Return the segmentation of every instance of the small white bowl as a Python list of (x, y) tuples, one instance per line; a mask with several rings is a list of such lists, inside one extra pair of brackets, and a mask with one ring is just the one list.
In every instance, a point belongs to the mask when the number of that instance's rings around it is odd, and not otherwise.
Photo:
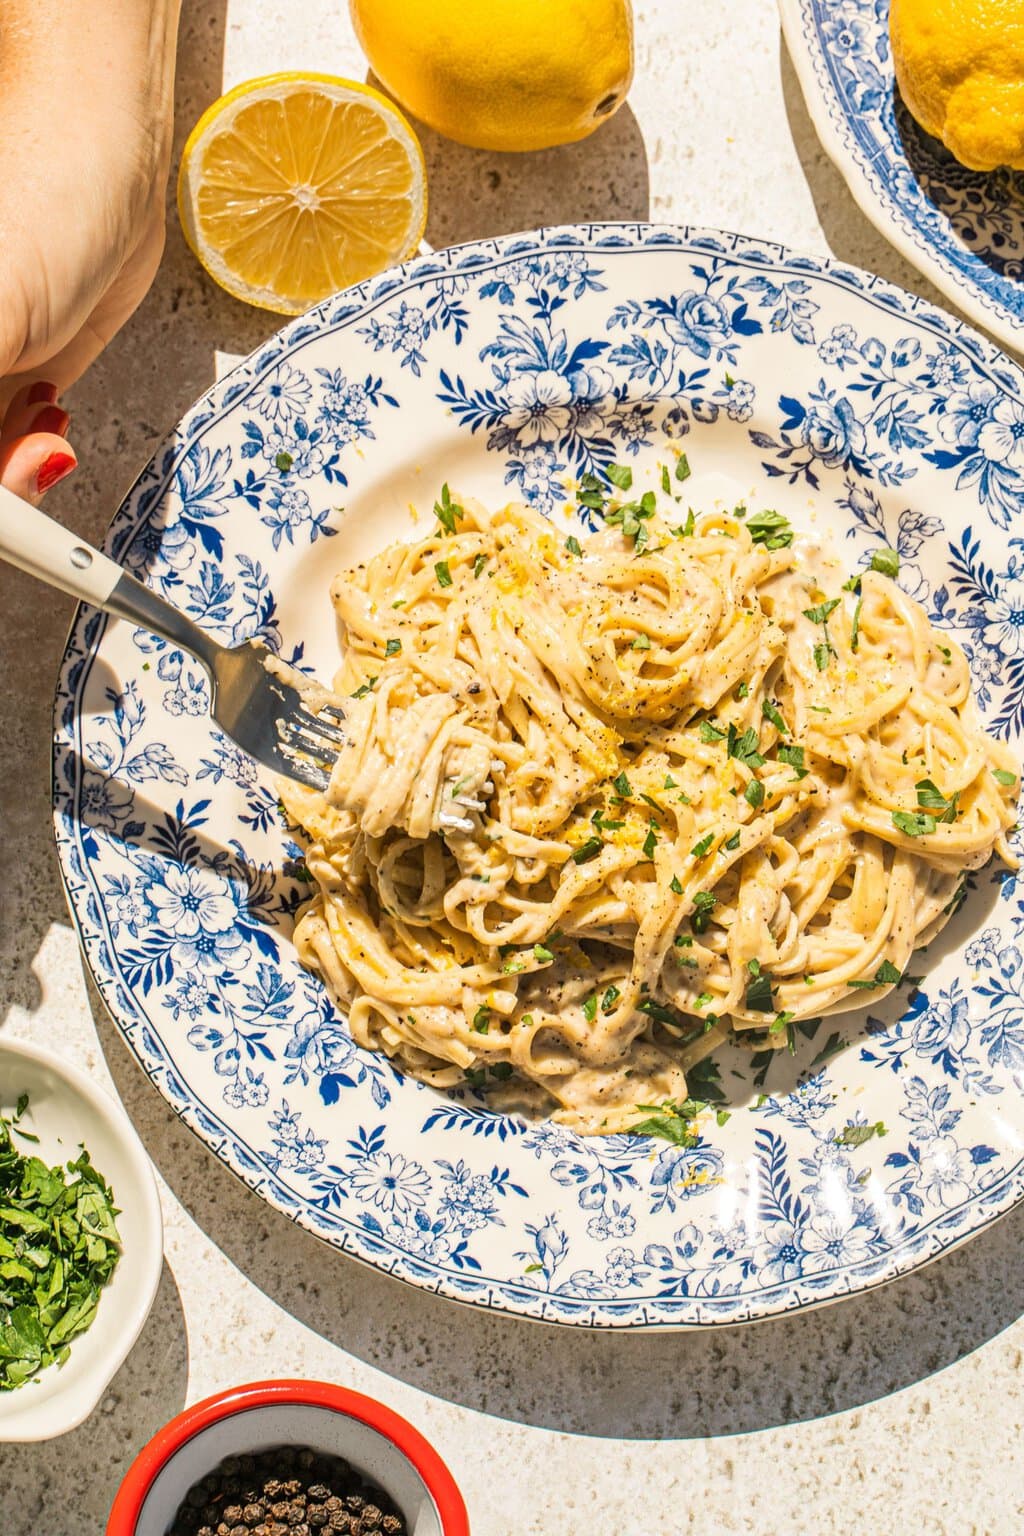
[(91, 1413), (136, 1340), (151, 1309), (160, 1279), (163, 1253), (162, 1219), (156, 1183), (148, 1156), (123, 1108), (82, 1072), (35, 1045), (0, 1037), (0, 1110), (9, 1119), (20, 1095), (27, 1092), (31, 1104), (20, 1125), (40, 1138), (38, 1143), (14, 1141), (24, 1153), (38, 1155), (51, 1166), (77, 1158), (81, 1143), (112, 1189), (123, 1252), (89, 1329), (72, 1341), (70, 1355), (64, 1366), (46, 1368), (36, 1381), (0, 1395), (0, 1443), (46, 1440), (76, 1428)]

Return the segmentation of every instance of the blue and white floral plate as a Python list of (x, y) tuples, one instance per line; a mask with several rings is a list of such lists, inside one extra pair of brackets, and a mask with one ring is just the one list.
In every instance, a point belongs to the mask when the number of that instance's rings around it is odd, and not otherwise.
[[(711, 1113), (697, 1148), (623, 1137), (582, 1139), (546, 1124), (526, 1126), (400, 1078), (385, 1061), (357, 1050), (320, 986), (297, 965), (289, 934), (303, 892), (271, 783), (209, 724), (204, 677), (191, 657), (85, 608), (77, 615), (60, 676), (56, 712), (55, 823), (63, 874), (90, 968), (121, 1032), (175, 1111), (254, 1191), (328, 1243), (406, 1280), (467, 1303), (558, 1322), (620, 1327), (722, 1325), (808, 1307), (878, 1285), (958, 1244), (1006, 1211), (1024, 1191), (1024, 969), (1017, 941), (1024, 919), (1018, 881), (986, 869), (924, 963), (921, 987), (807, 1031), (796, 1057), (722, 1057), (723, 1123)], [(653, 480), (666, 434), (686, 443), (692, 504), (776, 505), (802, 526), (832, 529), (855, 568), (883, 541), (901, 552), (901, 581), (965, 647), (991, 728), (1017, 741), (1024, 726), (1024, 375), (954, 320), (875, 278), (745, 238), (662, 227), (614, 225), (563, 229), (467, 246), (414, 261), (294, 322), (194, 406), (145, 471), (112, 524), (108, 550), (227, 643), (259, 634), (289, 659), (328, 678), (338, 657), (327, 588), (335, 570), (426, 519), (442, 481), (493, 504), (510, 495), (558, 512), (574, 476), (616, 458)]]
[(889, 53), (889, 0), (779, 0), (785, 36), (817, 134), (865, 214), (898, 250), (966, 314), (1010, 348), (1024, 351), (1024, 175), (1006, 170), (980, 174), (966, 168), (913, 120), (899, 96)]

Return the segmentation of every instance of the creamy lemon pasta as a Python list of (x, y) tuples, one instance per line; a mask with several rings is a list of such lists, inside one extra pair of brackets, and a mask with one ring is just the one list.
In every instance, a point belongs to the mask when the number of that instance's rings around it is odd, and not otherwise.
[(790, 1046), (797, 1022), (874, 1002), (901, 979), (915, 947), (933, 939), (955, 906), (963, 877), (996, 853), (1008, 863), (1019, 767), (1007, 747), (983, 732), (964, 654), (897, 585), (891, 551), (853, 575), (776, 513), (687, 513), (668, 490), (629, 500), (629, 472), (613, 470), (612, 492), (589, 479), (581, 496), (604, 520), (597, 534), (565, 533), (520, 504), (493, 513), (443, 492), (435, 531), (338, 575), (331, 590), (345, 648), (338, 680), (347, 734), (325, 794), (287, 782), (283, 800), (309, 838), (308, 867), (318, 889), (296, 926), (298, 951), (347, 1011), (353, 1037), (432, 1085), (483, 1084), (499, 1106), (548, 1114), (583, 1133), (629, 1129), (642, 1107), (683, 1101), (695, 1066), (726, 1039), (760, 1050)]

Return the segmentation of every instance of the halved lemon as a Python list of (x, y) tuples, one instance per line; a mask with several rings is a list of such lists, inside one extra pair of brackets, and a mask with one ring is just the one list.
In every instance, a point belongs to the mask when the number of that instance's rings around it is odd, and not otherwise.
[(282, 73), (245, 82), (216, 101), (200, 119), (184, 147), (178, 182), (178, 207), (186, 239), (203, 266), (219, 285), (243, 301), (281, 313), (296, 315), (341, 288), (374, 275), (417, 250), (426, 221), (426, 175), (421, 148), (407, 121), (385, 97), (365, 85), (317, 73)]

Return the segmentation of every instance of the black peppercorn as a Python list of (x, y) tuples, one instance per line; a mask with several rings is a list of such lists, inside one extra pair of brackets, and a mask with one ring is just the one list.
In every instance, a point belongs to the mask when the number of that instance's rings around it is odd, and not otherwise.
[(188, 1491), (166, 1536), (408, 1536), (406, 1524), (382, 1490), (364, 1478), (343, 1459), (304, 1447), (279, 1447), (253, 1454), (229, 1457)]

